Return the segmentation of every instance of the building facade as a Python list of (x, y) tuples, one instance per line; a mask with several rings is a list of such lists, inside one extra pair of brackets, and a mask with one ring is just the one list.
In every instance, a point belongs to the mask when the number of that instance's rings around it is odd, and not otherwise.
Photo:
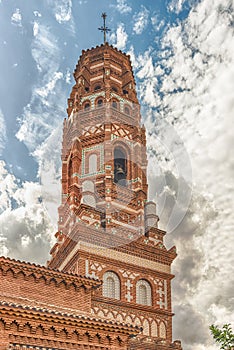
[[(14, 349), (26, 349), (28, 345), (34, 346), (38, 349), (151, 349), (159, 350), (182, 349), (179, 341), (172, 342), (172, 323), (171, 288), (171, 265), (176, 256), (175, 246), (168, 250), (163, 243), (165, 232), (159, 229), (155, 203), (148, 201), (147, 164), (145, 128), (141, 123), (140, 106), (137, 98), (134, 78), (129, 56), (106, 43), (98, 47), (83, 51), (74, 72), (75, 84), (72, 89), (67, 108), (68, 118), (64, 120), (62, 151), (62, 197), (59, 214), (57, 242), (51, 250), (51, 259), (46, 267), (40, 267), (7, 259), (1, 261), (2, 276), (10, 289), (18, 290), (15, 297), (8, 291), (0, 307), (4, 314), (0, 330), (5, 338), (5, 346)], [(26, 324), (27, 312), (30, 322)]]

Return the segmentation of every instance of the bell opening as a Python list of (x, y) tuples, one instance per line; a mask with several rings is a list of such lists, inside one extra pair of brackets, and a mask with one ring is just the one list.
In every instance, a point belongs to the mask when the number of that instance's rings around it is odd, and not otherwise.
[(114, 182), (117, 183), (122, 186), (126, 186), (127, 182), (126, 180), (127, 174), (127, 162), (125, 154), (120, 148), (116, 148), (114, 151)]

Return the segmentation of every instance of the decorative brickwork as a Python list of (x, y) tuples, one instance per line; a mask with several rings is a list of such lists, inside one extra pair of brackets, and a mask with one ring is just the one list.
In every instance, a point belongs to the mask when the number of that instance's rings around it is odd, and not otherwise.
[(1, 292), (0, 301), (0, 349), (20, 349), (24, 350), (29, 348), (36, 349), (95, 349), (99, 350), (116, 349), (127, 350), (128, 339), (130, 335), (136, 335), (139, 330), (135, 327), (114, 321), (92, 315), (91, 308), (91, 296), (93, 291), (102, 285), (99, 280), (72, 274), (64, 273), (43, 267), (4, 258), (0, 258), (0, 288)]
[(148, 201), (147, 164), (145, 128), (141, 123), (140, 106), (137, 98), (133, 73), (129, 56), (107, 44), (83, 52), (74, 71), (75, 84), (72, 89), (67, 108), (68, 118), (64, 120), (62, 151), (62, 195), (58, 223), (57, 242), (51, 250), (51, 258), (47, 268), (0, 257), (0, 313), (0, 334), (1, 342), (0, 349), (60, 349), (131, 350), (138, 349), (159, 350), (182, 349), (179, 341), (172, 342), (171, 278), (171, 265), (176, 256), (175, 246), (168, 250), (163, 243), (165, 232), (159, 229), (155, 203)]

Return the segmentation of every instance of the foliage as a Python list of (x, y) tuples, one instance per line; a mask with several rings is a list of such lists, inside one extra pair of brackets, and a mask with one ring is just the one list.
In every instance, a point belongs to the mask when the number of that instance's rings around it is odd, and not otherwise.
[(221, 345), (221, 348), (219, 349), (230, 350), (234, 350), (234, 334), (232, 331), (231, 325), (229, 324), (225, 324), (220, 330), (216, 325), (212, 325), (209, 327), (213, 336), (214, 340)]

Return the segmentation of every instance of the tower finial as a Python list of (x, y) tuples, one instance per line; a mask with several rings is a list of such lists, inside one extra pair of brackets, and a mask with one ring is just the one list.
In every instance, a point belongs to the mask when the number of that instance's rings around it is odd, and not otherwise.
[(106, 40), (106, 33), (110, 31), (112, 31), (107, 27), (106, 26), (106, 17), (107, 17), (106, 13), (102, 13), (102, 16), (101, 16), (103, 19), (103, 26), (97, 29), (104, 33), (104, 43), (108, 42)]

